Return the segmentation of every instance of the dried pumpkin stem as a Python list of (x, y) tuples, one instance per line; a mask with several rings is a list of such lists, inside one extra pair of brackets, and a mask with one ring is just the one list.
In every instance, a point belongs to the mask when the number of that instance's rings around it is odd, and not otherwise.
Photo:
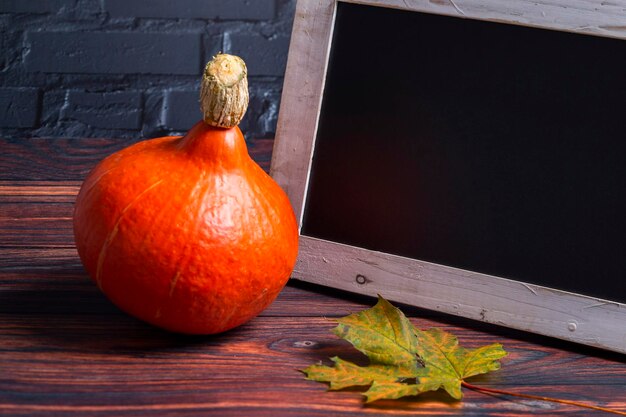
[(204, 122), (210, 125), (225, 128), (230, 128), (238, 125), (246, 112), (249, 100), (247, 76), (247, 69), (244, 61), (237, 56), (226, 54), (218, 54), (212, 60), (208, 62), (205, 68), (201, 86), (200, 102)]

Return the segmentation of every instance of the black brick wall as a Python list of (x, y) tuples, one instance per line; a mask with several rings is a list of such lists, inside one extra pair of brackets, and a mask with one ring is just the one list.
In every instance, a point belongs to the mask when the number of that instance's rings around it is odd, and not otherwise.
[(219, 50), (242, 56), (248, 64), (251, 98), (250, 107), (241, 127), (248, 138), (270, 137), (274, 135), (291, 28), (296, 0), (0, 0), (0, 137), (42, 136), (51, 137), (122, 137), (143, 138), (183, 133), (201, 118), (198, 106), (199, 78), (206, 61)]

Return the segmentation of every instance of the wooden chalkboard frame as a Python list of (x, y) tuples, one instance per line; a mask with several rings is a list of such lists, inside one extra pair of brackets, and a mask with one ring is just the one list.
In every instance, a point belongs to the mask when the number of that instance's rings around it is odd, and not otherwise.
[[(554, 337), (626, 354), (626, 305), (593, 297), (407, 258), (301, 235), (299, 258), (292, 278), (365, 295), (381, 294), (390, 300)], [(321, 105), (338, 0), (299, 0), (297, 5), (270, 173), (289, 195), (300, 225), (302, 221)], [(626, 1), (603, 2), (599, 0), (570, 1), (564, 0), (340, 0), (345, 2), (491, 21), (622, 39), (626, 39)]]

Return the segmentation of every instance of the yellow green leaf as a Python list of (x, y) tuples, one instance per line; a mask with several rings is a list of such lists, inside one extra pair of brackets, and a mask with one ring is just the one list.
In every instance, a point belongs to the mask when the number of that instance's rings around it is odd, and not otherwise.
[(329, 382), (331, 391), (352, 386), (370, 386), (364, 394), (367, 402), (383, 399), (396, 399), (404, 396), (417, 395), (427, 391), (435, 391), (443, 388), (449, 395), (458, 400), (462, 398), (462, 381), (472, 376), (499, 369), (499, 360), (507, 354), (499, 343), (473, 349), (467, 349), (459, 346), (457, 338), (451, 334), (435, 328), (423, 331), (415, 328), (399, 309), (394, 307), (380, 296), (378, 302), (374, 307), (338, 320), (338, 326), (333, 330), (335, 334), (349, 342), (368, 357), (371, 362), (366, 366), (360, 366), (336, 357), (332, 358), (335, 366), (313, 365), (303, 370), (308, 379), (323, 382)]
[(413, 326), (403, 313), (379, 295), (378, 303), (372, 308), (338, 319), (338, 326), (332, 331), (338, 336), (352, 343), (354, 347), (366, 355), (373, 364), (383, 364), (413, 368), (418, 365), (416, 354), (417, 350), (416, 339), (413, 333)]
[(461, 384), (464, 379), (480, 374), (499, 369), (500, 365), (499, 360), (507, 354), (500, 344), (494, 344), (475, 349), (466, 349), (458, 345), (458, 341), (455, 336), (439, 329), (435, 328), (424, 331), (415, 328), (415, 333), (418, 343), (418, 353), (426, 365), (421, 371), (424, 375), (417, 376), (421, 383), (431, 382), (433, 380), (440, 382), (442, 387), (455, 399), (462, 399)]
[(352, 386), (366, 386), (371, 384), (376, 381), (383, 382), (393, 382), (400, 379), (412, 377), (414, 371), (408, 371), (404, 368), (387, 365), (376, 365), (376, 364), (363, 367), (337, 357), (333, 357), (334, 367), (319, 365), (312, 365), (303, 370), (308, 379), (323, 382), (330, 382), (330, 390), (337, 390)]
[(395, 399), (407, 396), (417, 395), (421, 393), (419, 385), (394, 382), (374, 381), (369, 389), (364, 393), (367, 403), (383, 399)]

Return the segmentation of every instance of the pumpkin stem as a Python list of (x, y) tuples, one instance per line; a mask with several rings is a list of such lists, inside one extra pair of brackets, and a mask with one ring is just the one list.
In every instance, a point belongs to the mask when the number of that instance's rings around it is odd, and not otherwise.
[(225, 128), (231, 128), (238, 125), (246, 112), (249, 100), (247, 76), (247, 69), (244, 61), (237, 56), (226, 54), (217, 54), (212, 60), (208, 62), (205, 68), (201, 86), (200, 102), (204, 122), (210, 125)]

